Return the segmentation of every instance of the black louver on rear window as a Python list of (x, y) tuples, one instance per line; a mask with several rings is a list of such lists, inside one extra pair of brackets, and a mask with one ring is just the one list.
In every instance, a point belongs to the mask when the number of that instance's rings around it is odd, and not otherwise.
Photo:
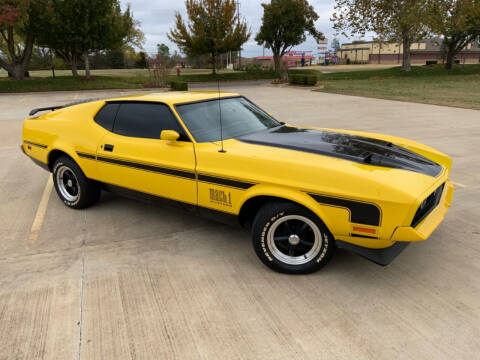
[(445, 184), (443, 184), (439, 187), (431, 194), (424, 200), (416, 212), (411, 224), (412, 227), (415, 227), (431, 212), (439, 203)]

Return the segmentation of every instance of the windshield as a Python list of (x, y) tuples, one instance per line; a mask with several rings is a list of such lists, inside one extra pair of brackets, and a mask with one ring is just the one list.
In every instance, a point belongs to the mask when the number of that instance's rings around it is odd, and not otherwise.
[(220, 111), (221, 113), (223, 139), (228, 139), (238, 137), (269, 128), (280, 126), (281, 124), (255, 105), (242, 97), (226, 98), (219, 100), (212, 100), (182, 105), (176, 105), (176, 109), (185, 124), (197, 142), (212, 142), (219, 141), (221, 137), (220, 120)]

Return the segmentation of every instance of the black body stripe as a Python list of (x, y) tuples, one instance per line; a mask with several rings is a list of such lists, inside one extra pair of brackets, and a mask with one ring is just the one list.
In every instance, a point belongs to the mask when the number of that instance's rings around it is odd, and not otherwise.
[(366, 203), (358, 201), (339, 198), (322, 195), (314, 194), (308, 194), (311, 196), (318, 202), (325, 205), (339, 207), (348, 209), (350, 213), (350, 221), (353, 223), (376, 226), (379, 226), (381, 222), (381, 212), (380, 208), (376, 205), (371, 203)]
[(107, 157), (97, 156), (97, 160), (100, 161), (117, 165), (125, 166), (137, 169), (155, 172), (167, 175), (175, 176), (194, 180), (196, 177), (194, 172), (190, 172), (186, 171), (162, 167), (155, 165), (146, 164), (117, 159)]
[(250, 183), (236, 180), (222, 178), (214, 176), (209, 175), (199, 174), (198, 176), (198, 180), (204, 182), (206, 182), (216, 184), (224, 186), (233, 187), (243, 189), (247, 189), (255, 185), (254, 183)]
[[(140, 163), (119, 159), (100, 156), (96, 156), (92, 154), (77, 152), (77, 155), (82, 158), (91, 159), (122, 166), (125, 166), (141, 170), (149, 171), (190, 179), (196, 179), (195, 173), (177, 169), (167, 168), (155, 165)], [(229, 179), (208, 175), (198, 174), (198, 181), (206, 182), (219, 185), (243, 189), (247, 189), (255, 185), (255, 183), (250, 183), (242, 181)]]
[(46, 149), (48, 146), (46, 145), (33, 142), (25, 140), (24, 139), (24, 143), (34, 146), (42, 148), (42, 149)]
[(349, 235), (352, 237), (355, 237), (365, 238), (374, 239), (378, 239), (378, 237), (371, 236), (358, 234), (352, 233)]
[(96, 158), (96, 156), (92, 154), (85, 153), (79, 152), (77, 152), (77, 154), (78, 156), (83, 158), (95, 160)]

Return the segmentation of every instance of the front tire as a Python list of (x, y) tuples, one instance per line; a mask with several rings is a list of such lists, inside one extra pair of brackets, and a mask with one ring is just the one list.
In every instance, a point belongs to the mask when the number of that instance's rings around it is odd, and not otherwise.
[(334, 251), (334, 240), (327, 228), (319, 218), (310, 211), (292, 202), (272, 202), (265, 205), (259, 210), (253, 223), (252, 234), (255, 252), (262, 262), (275, 271), (293, 274), (305, 274), (317, 271), (329, 261)]
[(56, 160), (53, 166), (53, 178), (56, 191), (59, 197), (68, 208), (81, 209), (91, 206), (100, 199), (101, 187), (96, 182), (91, 180), (86, 177), (80, 168), (71, 158), (64, 156)]

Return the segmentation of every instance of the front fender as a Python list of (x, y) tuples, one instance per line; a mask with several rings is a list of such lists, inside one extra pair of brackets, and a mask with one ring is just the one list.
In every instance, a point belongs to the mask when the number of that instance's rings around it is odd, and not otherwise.
[(251, 199), (256, 197), (265, 196), (274, 197), (291, 201), (303, 206), (311, 211), (319, 217), (327, 227), (332, 234), (343, 234), (349, 232), (349, 210), (321, 205), (305, 192), (290, 188), (272, 185), (258, 184), (247, 190), (237, 208), (236, 213), (238, 214), (246, 202)]

